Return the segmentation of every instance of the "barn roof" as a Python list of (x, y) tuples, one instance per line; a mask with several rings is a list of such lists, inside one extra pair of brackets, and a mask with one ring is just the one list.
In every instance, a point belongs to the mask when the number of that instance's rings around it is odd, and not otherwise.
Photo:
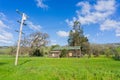
[(80, 46), (64, 46), (60, 47), (56, 47), (52, 49), (55, 50), (65, 50), (63, 49), (70, 50), (76, 50), (80, 49)]

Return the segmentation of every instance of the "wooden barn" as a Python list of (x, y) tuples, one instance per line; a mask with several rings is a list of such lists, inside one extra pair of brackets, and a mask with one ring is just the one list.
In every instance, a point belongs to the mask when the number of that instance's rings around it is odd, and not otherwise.
[(81, 55), (81, 47), (79, 46), (65, 46), (61, 47), (56, 47), (52, 49), (54, 50), (50, 51), (49, 57), (53, 57), (56, 58), (54, 57), (59, 58), (63, 50), (66, 50), (67, 51), (66, 56), (67, 57), (80, 57)]

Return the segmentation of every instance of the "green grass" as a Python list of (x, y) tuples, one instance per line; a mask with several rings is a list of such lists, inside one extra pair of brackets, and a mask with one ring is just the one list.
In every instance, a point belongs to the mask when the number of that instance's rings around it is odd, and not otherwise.
[(110, 58), (103, 58), (105, 57), (99, 58), (64, 58), (48, 58), (30, 57), (21, 57), (19, 58), (19, 62), (18, 66), (14, 66), (14, 57), (8, 56), (0, 56), (0, 80), (120, 80), (120, 61), (116, 61)]

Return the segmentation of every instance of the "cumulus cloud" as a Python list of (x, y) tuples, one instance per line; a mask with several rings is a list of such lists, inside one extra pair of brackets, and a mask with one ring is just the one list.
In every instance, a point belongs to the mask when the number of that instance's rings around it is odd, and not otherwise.
[(67, 37), (69, 34), (69, 32), (62, 31), (58, 31), (57, 34), (61, 37)]
[(39, 25), (36, 25), (32, 22), (31, 21), (27, 21), (27, 23), (30, 29), (34, 30), (35, 31), (40, 31), (40, 29), (43, 28)]
[(114, 20), (106, 19), (108, 20), (104, 20), (106, 21), (104, 22), (100, 25), (100, 29), (103, 30), (104, 30), (117, 29), (119, 26), (120, 28), (120, 22)]
[(78, 2), (76, 6), (81, 7), (82, 5), (82, 10), (77, 10), (77, 12), (76, 10), (77, 14), (89, 14), (91, 9), (91, 5), (87, 2), (79, 2), (79, 4)]
[(98, 4), (93, 7), (98, 11), (103, 12), (106, 11), (104, 12), (109, 11), (114, 11), (115, 9), (115, 0), (101, 0), (96, 3)]
[(37, 4), (38, 7), (43, 8), (48, 8), (48, 5), (44, 4), (43, 1), (44, 0), (36, 0)]
[[(81, 23), (83, 25), (94, 23), (99, 23), (106, 19), (107, 18), (114, 13), (116, 9), (115, 2), (114, 0), (98, 0), (96, 4), (92, 5), (88, 2), (81, 2), (77, 3), (77, 6), (80, 7), (80, 10), (75, 11), (77, 12), (77, 18)], [(74, 21), (74, 20), (75, 19), (71, 20)]]
[(118, 29), (120, 26), (120, 21), (119, 21), (112, 19), (111, 18), (112, 15), (114, 15), (117, 8), (116, 4), (117, 6), (116, 0), (96, 0), (96, 3), (92, 4), (91, 4), (87, 1), (79, 2), (75, 5), (81, 9), (77, 10), (76, 11), (77, 14), (76, 18), (73, 18), (73, 20), (66, 19), (67, 24), (71, 26), (73, 26), (73, 23), (75, 19), (79, 21), (80, 21), (82, 25), (98, 24), (100, 28), (101, 31), (105, 30), (109, 30), (114, 29), (116, 33), (116, 36), (119, 36), (120, 31), (117, 30), (120, 30), (120, 29)]
[(109, 19), (107, 19), (106, 21), (105, 19), (105, 23), (104, 21), (100, 26), (100, 30), (104, 31), (105, 30), (113, 30), (114, 29), (117, 37), (120, 37), (120, 21), (113, 20)]
[(93, 23), (91, 24), (97, 23), (101, 23), (102, 22), (107, 18), (114, 13), (116, 8), (115, 3), (115, 1), (113, 0), (98, 0), (96, 4), (92, 5), (87, 2), (79, 2), (77, 5), (82, 8), (82, 9), (78, 11), (77, 9), (78, 20), (82, 23), (80, 24), (86, 25), (84, 24), (89, 24)]

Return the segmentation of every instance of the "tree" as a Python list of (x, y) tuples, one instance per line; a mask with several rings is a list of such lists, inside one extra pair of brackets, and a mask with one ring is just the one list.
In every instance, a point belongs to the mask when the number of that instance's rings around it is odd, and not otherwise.
[(95, 57), (99, 57), (100, 53), (101, 53), (101, 49), (100, 45), (95, 44), (91, 44), (90, 48), (91, 46), (91, 52), (94, 56)]
[(47, 33), (36, 32), (31, 34), (30, 35), (31, 48), (32, 47), (40, 48), (38, 47), (45, 46), (47, 44), (48, 44), (49, 41), (47, 40), (49, 36), (48, 35)]
[(51, 48), (51, 50), (55, 48), (56, 47), (60, 47), (60, 45), (52, 45)]
[(28, 56), (30, 51), (31, 51), (30, 46), (30, 41), (29, 36), (24, 36), (21, 41), (20, 46), (21, 46), (20, 50), (20, 54), (23, 55), (24, 55)]
[(69, 46), (81, 46), (81, 50), (83, 54), (85, 54), (89, 52), (89, 43), (87, 37), (85, 37), (83, 33), (83, 29), (81, 27), (80, 22), (76, 20), (74, 23), (73, 28), (69, 33), (69, 35), (68, 42)]
[(69, 33), (69, 37), (68, 42), (70, 46), (80, 46), (81, 45), (81, 41), (82, 41), (81, 37), (83, 37), (83, 32), (81, 28), (80, 27), (80, 22), (76, 21), (75, 20), (73, 27), (73, 31), (72, 29)]
[(47, 33), (38, 32), (34, 32), (34, 33), (29, 34), (31, 35), (26, 36), (25, 35), (23, 39), (22, 37), (21, 44), (20, 53), (23, 54), (29, 54), (31, 56), (43, 56), (43, 52), (42, 49), (43, 51), (42, 47), (46, 45), (49, 41), (48, 40), (49, 37)]
[[(22, 37), (20, 45), (20, 55), (29, 56), (27, 55), (34, 56), (43, 56), (43, 55), (45, 52), (42, 47), (45, 47), (49, 42), (48, 38), (49, 38), (48, 34), (46, 33), (39, 32), (36, 32), (32, 33), (29, 35)], [(15, 43), (15, 46), (11, 47), (11, 50), (10, 55), (15, 55), (16, 51), (16, 44), (18, 43)], [(49, 52), (47, 51), (46, 51), (47, 53)]]
[(36, 32), (31, 34), (30, 34), (29, 38), (30, 42), (30, 46), (32, 50), (32, 53), (29, 55), (36, 56), (43, 56), (42, 51), (40, 51), (40, 49), (41, 47), (46, 45), (46, 43), (47, 45), (49, 41), (48, 40), (49, 37), (47, 33)]
[(24, 36), (21, 41), (20, 45), (22, 46), (20, 47), (30, 47), (30, 41), (29, 36)]

